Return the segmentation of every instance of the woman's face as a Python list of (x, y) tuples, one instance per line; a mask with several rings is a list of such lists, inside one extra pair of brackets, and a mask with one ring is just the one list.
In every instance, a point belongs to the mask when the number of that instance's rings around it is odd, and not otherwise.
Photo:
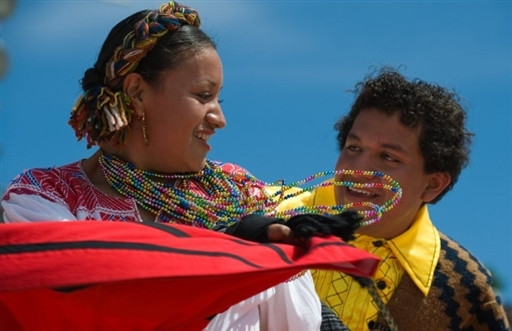
[(191, 53), (177, 68), (166, 71), (161, 82), (156, 86), (152, 86), (144, 82), (139, 104), (143, 107), (148, 144), (144, 144), (139, 131), (137, 148), (129, 156), (130, 160), (139, 168), (152, 171), (165, 172), (182, 172), (199, 171), (204, 167), (207, 154), (210, 150), (209, 140), (216, 130), (224, 127), (226, 123), (219, 101), (219, 95), (223, 82), (223, 74), (221, 61), (216, 51), (212, 48), (206, 48), (197, 53)]

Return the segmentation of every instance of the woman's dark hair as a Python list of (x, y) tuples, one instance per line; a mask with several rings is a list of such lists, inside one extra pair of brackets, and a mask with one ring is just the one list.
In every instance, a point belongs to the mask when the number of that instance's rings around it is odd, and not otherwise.
[[(193, 53), (209, 47), (216, 49), (216, 45), (212, 39), (198, 27), (191, 25), (184, 25), (176, 30), (168, 32), (160, 38), (155, 45), (139, 63), (135, 71), (139, 73), (148, 83), (157, 83), (160, 78), (162, 71), (174, 68), (186, 57)], [(144, 10), (131, 15), (114, 26), (104, 42), (94, 66), (86, 71), (81, 82), (83, 91), (87, 91), (99, 85), (104, 83), (106, 72), (106, 66), (108, 62), (112, 57), (116, 48), (123, 44), (124, 39), (149, 12), (149, 10)], [(120, 84), (116, 84), (115, 88), (119, 88)]]
[(165, 71), (177, 67), (183, 59), (207, 48), (216, 48), (215, 43), (200, 28), (200, 17), (194, 9), (169, 0), (157, 10), (144, 10), (131, 15), (114, 26), (104, 42), (96, 62), (93, 67), (85, 71), (81, 84), (84, 92), (78, 99), (73, 108), (68, 122), (74, 130), (78, 139), (87, 138), (87, 148), (112, 139), (117, 144), (122, 144), (126, 136), (126, 130), (134, 115), (130, 97), (121, 90), (125, 76), (133, 72), (139, 73), (147, 83), (157, 87)]
[(454, 185), (457, 181), (461, 171), (469, 162), (470, 146), (473, 134), (466, 129), (466, 113), (460, 103), (460, 99), (455, 93), (437, 85), (417, 79), (410, 81), (393, 69), (385, 67), (375, 78), (370, 77), (356, 85), (356, 91), (357, 97), (348, 114), (342, 118), (335, 124), (335, 128), (338, 132), (337, 136), (338, 146), (342, 152), (345, 145), (347, 136), (360, 112), (366, 109), (372, 108), (389, 115), (399, 113), (401, 123), (407, 127), (420, 129), (419, 146), (424, 159), (424, 169), (425, 173), (446, 172), (451, 176), (451, 182), (439, 196), (430, 203), (438, 202)]

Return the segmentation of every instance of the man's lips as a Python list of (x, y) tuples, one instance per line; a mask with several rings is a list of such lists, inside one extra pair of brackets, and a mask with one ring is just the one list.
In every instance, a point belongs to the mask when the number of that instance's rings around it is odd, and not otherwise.
[(366, 189), (350, 186), (346, 188), (348, 190), (350, 194), (354, 195), (359, 196), (370, 198), (373, 198), (379, 195), (373, 192)]

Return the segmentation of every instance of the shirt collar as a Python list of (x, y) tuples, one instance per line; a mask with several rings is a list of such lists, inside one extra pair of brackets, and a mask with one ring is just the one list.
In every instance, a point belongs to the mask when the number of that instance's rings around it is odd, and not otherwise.
[[(390, 240), (386, 241), (395, 256), (416, 285), (426, 297), (432, 284), (435, 269), (439, 259), (440, 251), (440, 239), (439, 234), (430, 219), (427, 207), (424, 205), (420, 209), (411, 226), (406, 232)], [(310, 198), (310, 204), (319, 205), (335, 205), (334, 189), (332, 185), (316, 189)]]
[(432, 284), (435, 269), (439, 259), (440, 251), (440, 236), (430, 219), (427, 207), (424, 205), (419, 211), (412, 225), (407, 231), (391, 240), (388, 243), (392, 251), (413, 281), (426, 297)]

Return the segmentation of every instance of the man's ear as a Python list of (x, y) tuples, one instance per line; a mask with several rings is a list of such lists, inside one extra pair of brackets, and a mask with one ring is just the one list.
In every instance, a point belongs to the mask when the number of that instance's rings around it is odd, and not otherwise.
[(423, 201), (427, 203), (433, 200), (449, 185), (451, 181), (451, 177), (448, 173), (444, 172), (436, 172), (428, 175), (428, 184), (422, 195)]
[(143, 88), (144, 82), (141, 76), (137, 73), (129, 73), (125, 78), (123, 82), (123, 91), (130, 97), (131, 103), (136, 115), (140, 117), (144, 115), (144, 110), (142, 100), (143, 102)]

